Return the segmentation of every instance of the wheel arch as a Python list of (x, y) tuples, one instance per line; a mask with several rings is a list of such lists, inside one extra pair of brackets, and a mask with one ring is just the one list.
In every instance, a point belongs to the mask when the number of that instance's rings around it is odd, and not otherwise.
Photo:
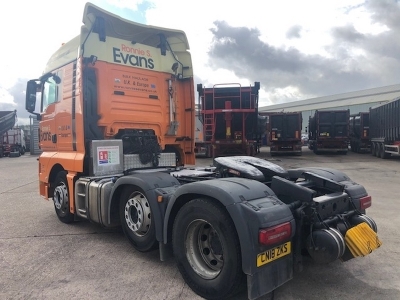
[(48, 191), (48, 195), (52, 195), (53, 193), (54, 187), (54, 183), (57, 176), (61, 171), (63, 171), (67, 172), (63, 167), (61, 164), (57, 163), (53, 165), (49, 174), (48, 182), (49, 184)]
[(209, 195), (206, 195), (194, 192), (188, 192), (190, 193), (183, 194), (177, 197), (172, 200), (172, 204), (168, 206), (166, 214), (164, 221), (164, 231), (163, 240), (165, 244), (171, 243), (172, 239), (172, 230), (175, 219), (179, 211), (185, 204), (194, 199), (201, 198), (206, 198), (211, 200), (217, 203), (220, 203), (222, 207), (226, 210), (225, 206), (216, 198)]
[(156, 172), (158, 173), (145, 173), (123, 176), (116, 181), (112, 189), (108, 209), (108, 226), (120, 224), (119, 213), (119, 205), (122, 193), (126, 187), (136, 187), (140, 189), (145, 193), (149, 203), (152, 215), (152, 219), (155, 223), (156, 237), (158, 241), (162, 241), (163, 225), (163, 219), (165, 208), (165, 203), (158, 203), (156, 189), (161, 188), (170, 187), (175, 185), (179, 185), (179, 182), (174, 178), (168, 174)]
[[(232, 221), (239, 239), (242, 261), (242, 269), (244, 273), (251, 274), (254, 263), (254, 257), (248, 253), (254, 253), (254, 245), (258, 236), (256, 237), (253, 229), (247, 220), (249, 211), (245, 212), (242, 203), (243, 199), (258, 199), (266, 196), (265, 192), (268, 188), (263, 184), (257, 181), (240, 178), (231, 178), (225, 179), (198, 182), (185, 185), (179, 188), (170, 200), (165, 214), (164, 223), (164, 231), (163, 240), (165, 244), (170, 243), (172, 239), (172, 229), (174, 221), (180, 208), (186, 203), (195, 198), (207, 198), (224, 208)], [(228, 183), (227, 188), (221, 188), (216, 181), (221, 182)], [(243, 190), (243, 185), (247, 183), (247, 188)]]

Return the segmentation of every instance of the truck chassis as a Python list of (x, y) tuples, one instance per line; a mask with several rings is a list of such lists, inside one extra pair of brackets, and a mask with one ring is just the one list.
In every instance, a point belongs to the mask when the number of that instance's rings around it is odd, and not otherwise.
[[(75, 181), (75, 202), (69, 195), (67, 171), (59, 171), (51, 185), (56, 214), (63, 223), (70, 223), (81, 218), (107, 227), (121, 226), (127, 238), (136, 249), (143, 252), (158, 249), (161, 262), (174, 255), (178, 267), (186, 283), (198, 294), (207, 299), (227, 299), (247, 286), (248, 298), (254, 299), (271, 292), (292, 278), (295, 271), (301, 271), (303, 255), (309, 256), (318, 263), (329, 263), (338, 259), (346, 261), (357, 256), (363, 256), (382, 245), (376, 235), (377, 227), (374, 221), (364, 213), (371, 204), (371, 200), (363, 186), (354, 182), (340, 171), (324, 168), (303, 168), (286, 170), (277, 165), (258, 158), (245, 156), (215, 158), (212, 167), (190, 169), (164, 166), (162, 157), (159, 168), (129, 168), (126, 163), (121, 173), (96, 176), (82, 176)], [(350, 230), (359, 230), (359, 224), (367, 224), (368, 230), (358, 235), (359, 243), (353, 248), (355, 238), (349, 234)], [(364, 251), (367, 244), (371, 247)]]

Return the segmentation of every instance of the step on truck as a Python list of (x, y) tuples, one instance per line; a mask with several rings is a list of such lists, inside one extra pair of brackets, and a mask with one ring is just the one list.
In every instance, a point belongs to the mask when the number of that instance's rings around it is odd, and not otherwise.
[(285, 154), (302, 155), (302, 138), (301, 134), (302, 130), (302, 112), (278, 112), (276, 113), (269, 113), (268, 116), (267, 130), (269, 139), (270, 155), (273, 156), (279, 154)]
[[(310, 256), (318, 263), (329, 263), (340, 259), (344, 261), (368, 254), (381, 245), (374, 220), (366, 214), (366, 209), (371, 206), (371, 197), (364, 188), (339, 171), (323, 168), (286, 169), (255, 157), (241, 156), (215, 158), (212, 166), (205, 168), (186, 166), (195, 165), (194, 144), (194, 92), (193, 71), (187, 38), (183, 31), (144, 25), (125, 20), (88, 2), (84, 8), (83, 23), (80, 34), (71, 41), (64, 44), (50, 59), (42, 76), (27, 82), (26, 109), (40, 120), (40, 146), (43, 151), (38, 160), (39, 192), (46, 199), (52, 199), (57, 218), (63, 223), (71, 223), (77, 220), (87, 220), (105, 227), (121, 227), (126, 237), (139, 252), (159, 250), (161, 262), (173, 256), (184, 280), (195, 293), (207, 299), (226, 299), (245, 289), (250, 300), (272, 292), (294, 277), (294, 273), (301, 270), (303, 254)], [(41, 111), (35, 111), (36, 101), (40, 101)]]
[(308, 146), (315, 154), (319, 154), (323, 152), (336, 152), (347, 155), (349, 143), (349, 123), (350, 115), (349, 110), (316, 110), (313, 116), (309, 117), (308, 131), (309, 137), (309, 142)]
[(350, 148), (352, 152), (360, 153), (371, 152), (371, 143), (369, 133), (370, 129), (369, 124), (369, 112), (359, 112), (359, 113), (351, 115), (349, 120), (350, 126), (349, 125), (350, 131), (349, 135), (350, 139)]
[(370, 134), (371, 150), (372, 155), (385, 159), (393, 155), (400, 155), (400, 96), (387, 103), (375, 107), (371, 107), (369, 111)]

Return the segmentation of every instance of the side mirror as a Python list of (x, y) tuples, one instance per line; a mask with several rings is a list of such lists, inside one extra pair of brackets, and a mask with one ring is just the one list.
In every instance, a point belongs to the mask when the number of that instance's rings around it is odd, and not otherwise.
[(28, 112), (33, 113), (35, 109), (36, 103), (36, 96), (38, 85), (35, 80), (31, 80), (27, 82), (26, 94), (25, 107)]
[(61, 82), (61, 78), (57, 75), (55, 74), (54, 73), (52, 77), (53, 79), (56, 84), (60, 84)]

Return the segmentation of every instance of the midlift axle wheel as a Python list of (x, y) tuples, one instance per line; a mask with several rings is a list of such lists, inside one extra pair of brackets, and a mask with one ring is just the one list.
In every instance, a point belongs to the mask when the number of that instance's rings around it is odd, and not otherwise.
[(146, 252), (154, 249), (158, 246), (155, 236), (155, 226), (152, 220), (152, 215), (150, 205), (144, 192), (140, 189), (136, 187), (128, 187), (123, 191), (120, 204), (120, 217), (122, 228), (127, 238), (136, 249), (142, 252)]

